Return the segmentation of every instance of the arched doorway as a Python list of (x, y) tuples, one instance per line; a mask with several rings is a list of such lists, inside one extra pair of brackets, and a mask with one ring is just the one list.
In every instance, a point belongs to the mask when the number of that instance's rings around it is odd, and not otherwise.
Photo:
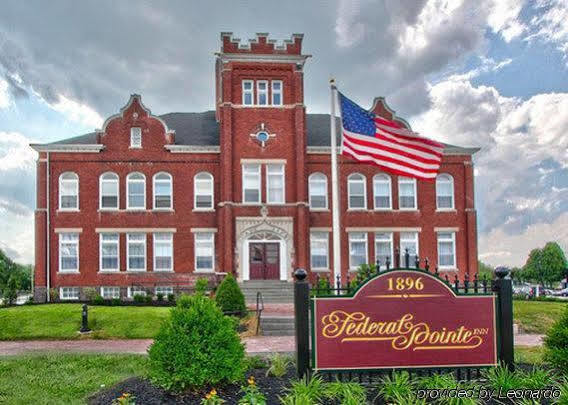
[(262, 231), (249, 236), (243, 243), (243, 280), (286, 280), (286, 241), (276, 234), (269, 231)]

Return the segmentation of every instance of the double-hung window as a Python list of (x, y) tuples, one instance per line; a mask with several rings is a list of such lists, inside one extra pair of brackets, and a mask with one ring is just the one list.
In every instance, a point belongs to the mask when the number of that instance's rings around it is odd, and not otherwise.
[(357, 269), (363, 264), (368, 264), (367, 234), (368, 233), (360, 232), (349, 232), (349, 265), (350, 269)]
[(399, 201), (399, 210), (412, 210), (417, 209), (416, 179), (404, 177), (399, 177), (398, 181)]
[(380, 265), (380, 269), (382, 270), (386, 269), (386, 264), (388, 259), (390, 268), (394, 267), (393, 266), (393, 234), (390, 232), (380, 232), (375, 234), (375, 252), (376, 260), (378, 260)]
[(257, 105), (264, 106), (268, 105), (268, 81), (266, 80), (259, 80), (256, 82), (257, 86)]
[(418, 232), (400, 232), (400, 267), (406, 267), (405, 256), (407, 249), (409, 254), (409, 267), (415, 260), (415, 258), (419, 253)]
[(70, 172), (65, 172), (60, 175), (59, 180), (59, 210), (79, 210), (79, 179), (76, 173)]
[(116, 299), (120, 298), (120, 287), (108, 287), (105, 286), (101, 287), (101, 296), (105, 299)]
[(260, 164), (245, 164), (242, 166), (243, 174), (243, 203), (261, 203), (261, 168)]
[(153, 209), (173, 209), (173, 204), (172, 177), (170, 174), (163, 172), (155, 174), (153, 179), (154, 205)]
[(284, 164), (268, 164), (266, 167), (266, 178), (267, 182), (266, 186), (267, 190), (267, 204), (280, 204), (285, 202), (285, 181)]
[(128, 287), (127, 294), (128, 298), (134, 298), (135, 295), (146, 296), (146, 291), (143, 287), (137, 286), (130, 286), (132, 287)]
[(62, 300), (79, 300), (80, 296), (80, 291), (79, 287), (61, 287), (60, 290), (59, 294), (59, 298)]
[(202, 172), (195, 175), (194, 180), (194, 208), (197, 210), (206, 210), (213, 209), (214, 199), (214, 188), (213, 177), (210, 173)]
[(154, 260), (154, 271), (173, 271), (173, 233), (155, 233), (153, 236), (154, 246), (153, 244)]
[(127, 271), (146, 271), (146, 234), (142, 233), (131, 233), (127, 235)]
[(173, 294), (173, 287), (171, 286), (156, 286), (155, 289), (155, 295), (162, 294), (160, 295), (166, 296), (170, 294)]
[(329, 236), (328, 232), (310, 232), (310, 243), (311, 265), (312, 270), (325, 270), (329, 269)]
[(391, 187), (391, 180), (389, 176), (384, 174), (379, 174), (373, 177), (374, 206), (375, 209), (383, 210), (392, 208)]
[(100, 197), (100, 209), (119, 209), (119, 178), (117, 174), (113, 173), (105, 173), (100, 176), (100, 183), (99, 187)]
[(455, 232), (438, 232), (437, 236), (438, 256), (438, 267), (442, 269), (455, 269), (456, 265), (455, 238)]
[(99, 237), (100, 237), (100, 271), (119, 271), (119, 233), (101, 233)]
[(142, 129), (139, 127), (132, 127), (130, 133), (130, 148), (141, 148), (142, 146)]
[(127, 209), (145, 209), (146, 205), (146, 197), (145, 176), (140, 173), (130, 173), (127, 178)]
[(79, 233), (59, 233), (59, 272), (79, 272)]
[(272, 105), (279, 106), (283, 104), (282, 82), (281, 80), (274, 80), (271, 82), (272, 90)]
[(195, 269), (199, 271), (214, 271), (214, 232), (194, 232), (195, 242)]
[(253, 105), (253, 87), (254, 81), (252, 80), (243, 80), (242, 83), (242, 104), (245, 105), (249, 106)]
[(309, 182), (309, 200), (310, 208), (314, 210), (321, 209), (328, 209), (327, 190), (327, 178), (324, 174), (320, 173), (314, 173), (309, 176), (308, 184)]
[(450, 210), (454, 209), (454, 186), (453, 177), (448, 174), (439, 174), (436, 179), (436, 201), (438, 210)]
[(366, 181), (365, 176), (358, 173), (353, 173), (348, 178), (348, 209), (366, 209)]

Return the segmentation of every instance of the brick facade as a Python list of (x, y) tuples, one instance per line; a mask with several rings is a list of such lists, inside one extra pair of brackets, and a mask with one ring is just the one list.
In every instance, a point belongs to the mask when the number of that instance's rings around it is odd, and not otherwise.
[[(301, 53), (302, 35), (294, 35), (291, 40), (279, 46), (262, 33), (248, 44), (243, 44), (223, 32), (221, 50), (216, 57), (216, 110), (211, 116), (218, 131), (211, 141), (194, 142), (202, 128), (193, 126), (182, 138), (182, 129), (169, 127), (166, 116), (156, 117), (143, 105), (139, 96), (134, 95), (121, 111), (107, 120), (101, 130), (82, 137), (45, 145), (32, 145), (39, 153), (37, 168), (36, 257), (35, 277), (36, 299), (46, 299), (46, 288), (118, 286), (124, 296), (128, 286), (139, 286), (149, 289), (158, 286), (171, 286), (176, 290), (190, 289), (197, 277), (216, 277), (219, 273), (233, 272), (241, 281), (248, 270), (248, 241), (258, 235), (274, 235), (273, 239), (280, 241), (281, 279), (290, 279), (292, 269), (299, 267), (310, 269), (310, 228), (326, 232), (331, 229), (331, 180), (329, 147), (319, 142), (309, 143), (310, 134), (303, 94), (303, 66), (308, 56)], [(434, 267), (438, 259), (436, 231), (449, 230), (455, 234), (455, 267), (447, 270), (450, 276), (477, 273), (477, 238), (474, 200), (472, 154), (476, 149), (449, 147), (444, 155), (441, 172), (451, 174), (454, 182), (454, 209), (442, 212), (436, 209), (436, 183), (417, 182), (418, 210), (405, 211), (398, 208), (398, 177), (391, 176), (392, 210), (373, 210), (373, 176), (381, 171), (373, 166), (361, 165), (339, 157), (339, 181), (341, 220), (342, 277), (346, 277), (349, 265), (348, 230), (368, 234), (368, 260), (375, 263), (375, 232), (392, 232), (394, 248), (398, 247), (400, 232), (411, 230), (419, 232), (419, 257), (428, 257)], [(173, 233), (173, 272), (154, 272), (152, 234), (164, 232)], [(195, 272), (195, 232), (204, 229), (214, 233), (214, 272)], [(79, 272), (59, 272), (59, 240), (61, 233), (78, 233), (79, 247)], [(134, 232), (147, 234), (146, 255), (146, 272), (127, 271), (127, 233)], [(119, 235), (119, 270), (114, 272), (100, 271), (100, 233), (113, 232)], [(197, 211), (194, 206), (194, 175), (208, 171), (214, 178), (214, 209)], [(153, 176), (160, 172), (170, 173), (173, 181), (173, 210), (153, 210)], [(261, 204), (247, 204), (243, 202), (243, 163), (261, 164)], [(59, 210), (59, 176), (66, 172), (76, 173), (79, 182), (78, 211)], [(266, 204), (267, 164), (284, 163), (285, 203)], [(366, 175), (367, 210), (347, 211), (347, 176), (356, 172)], [(100, 210), (99, 177), (106, 172), (116, 173), (119, 179), (119, 210)], [(310, 210), (309, 201), (308, 176), (316, 171), (327, 175), (328, 209), (322, 211)], [(137, 171), (145, 176), (146, 210), (127, 210), (127, 175)], [(254, 84), (253, 99), (257, 97), (256, 80), (267, 80), (268, 106), (243, 106), (243, 80), (252, 80)], [(271, 83), (274, 79), (282, 82), (282, 105), (271, 106)], [(133, 126), (142, 129), (142, 149), (130, 148), (130, 130)], [(377, 99), (372, 109), (378, 114), (398, 120), (382, 99)], [(253, 135), (262, 129), (273, 135), (263, 144)], [(329, 232), (328, 267), (333, 270), (332, 238)]]

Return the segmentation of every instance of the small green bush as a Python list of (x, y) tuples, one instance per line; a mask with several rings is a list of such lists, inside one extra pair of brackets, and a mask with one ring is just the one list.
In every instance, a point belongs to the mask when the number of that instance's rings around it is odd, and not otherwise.
[(267, 371), (265, 375), (272, 375), (276, 377), (280, 377), (284, 376), (287, 372), (289, 366), (293, 363), (292, 359), (288, 356), (278, 353), (277, 353), (270, 356), (269, 360), (270, 362), (270, 366)]
[(84, 295), (87, 301), (92, 301), (97, 294), (97, 290), (93, 287), (85, 287), (83, 290)]
[(59, 298), (59, 289), (57, 288), (51, 288), (49, 291), (50, 301), (53, 302), (57, 301)]
[(205, 295), (207, 289), (209, 284), (209, 280), (205, 278), (198, 278), (195, 284), (195, 293), (197, 294), (201, 294)]
[(216, 302), (223, 312), (235, 312), (244, 313), (246, 309), (244, 296), (232, 274), (228, 274), (223, 280), (219, 286), (215, 298)]
[(167, 296), (167, 298), (168, 302), (173, 303), (175, 303), (175, 295), (173, 293), (169, 293)]
[(267, 366), (267, 362), (264, 357), (257, 355), (253, 355), (251, 356), (247, 356), (245, 359), (245, 369), (248, 370), (259, 369), (266, 368)]
[(518, 372), (511, 371), (504, 365), (500, 364), (499, 366), (487, 369), (483, 373), (483, 377), (487, 379), (490, 386), (495, 389), (500, 389), (504, 391), (525, 388), (523, 384), (523, 375)]
[(234, 382), (243, 378), (245, 369), (244, 348), (234, 328), (233, 322), (223, 314), (217, 305), (211, 300), (201, 295), (189, 296), (184, 295), (179, 298), (176, 307), (172, 308), (170, 316), (162, 325), (149, 351), (150, 366), (149, 370), (150, 376), (155, 383), (169, 390), (178, 391), (189, 389), (201, 389), (207, 386), (214, 386), (224, 383)]
[(134, 294), (133, 299), (134, 302), (139, 303), (144, 303), (145, 301), (145, 295), (141, 294)]
[(148, 294), (144, 296), (144, 302), (147, 304), (152, 304), (153, 300), (153, 298), (151, 294)]
[(158, 293), (156, 294), (157, 300), (158, 302), (162, 302), (164, 299), (164, 294), (162, 293)]
[(121, 302), (120, 298), (112, 298), (111, 303), (112, 306), (120, 306), (121, 304)]
[(367, 401), (365, 388), (360, 384), (353, 382), (343, 382), (338, 381), (331, 383), (327, 383), (325, 386), (324, 396), (336, 403), (339, 403), (343, 405), (356, 405), (365, 404)]
[(92, 304), (97, 305), (103, 305), (105, 304), (105, 300), (104, 299), (101, 295), (98, 294), (93, 298), (92, 303)]
[(549, 330), (544, 340), (545, 348), (544, 359), (563, 372), (568, 372), (568, 306), (561, 316), (553, 325)]
[(321, 378), (317, 376), (315, 376), (308, 381), (306, 378), (291, 383), (291, 387), (286, 389), (286, 393), (284, 397), (278, 397), (283, 405), (305, 405), (320, 404), (325, 396), (325, 384)]
[(387, 375), (381, 379), (381, 386), (378, 391), (380, 396), (389, 403), (404, 404), (408, 403), (417, 404), (425, 402), (417, 399), (415, 396), (415, 387), (407, 371), (403, 371), (401, 372), (396, 372), (391, 376)]

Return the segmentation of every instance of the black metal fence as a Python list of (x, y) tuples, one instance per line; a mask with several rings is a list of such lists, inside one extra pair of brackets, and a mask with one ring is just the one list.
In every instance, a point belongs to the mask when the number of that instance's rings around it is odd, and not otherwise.
[[(309, 314), (310, 297), (322, 295), (348, 295), (370, 279), (381, 273), (397, 270), (415, 270), (432, 274), (458, 294), (487, 295), (495, 293), (496, 297), (497, 352), (499, 362), (510, 369), (514, 369), (513, 316), (512, 307), (512, 284), (508, 269), (498, 267), (495, 279), (479, 278), (476, 273), (472, 278), (467, 273), (461, 281), (456, 274), (452, 279), (446, 274), (441, 274), (436, 266), (432, 271), (427, 259), (422, 261), (415, 256), (411, 266), (410, 256), (407, 251), (403, 258), (404, 266), (399, 266), (396, 259), (396, 267), (391, 269), (388, 259), (383, 267), (379, 261), (374, 266), (364, 266), (354, 275), (347, 275), (343, 281), (339, 274), (333, 279), (317, 276), (311, 286), (305, 270), (299, 269), (294, 272), (295, 281), (294, 296), (295, 311), (297, 371), (299, 377), (311, 376), (312, 370), (310, 351), (312, 345)], [(481, 367), (450, 367), (448, 368), (411, 368), (381, 369), (369, 371), (355, 372), (347, 370), (342, 372), (317, 371), (319, 375), (330, 380), (348, 381), (352, 380), (365, 384), (374, 382), (378, 379), (398, 371), (407, 371), (410, 377), (431, 375), (435, 373), (453, 373), (458, 380), (478, 379), (481, 375)]]

